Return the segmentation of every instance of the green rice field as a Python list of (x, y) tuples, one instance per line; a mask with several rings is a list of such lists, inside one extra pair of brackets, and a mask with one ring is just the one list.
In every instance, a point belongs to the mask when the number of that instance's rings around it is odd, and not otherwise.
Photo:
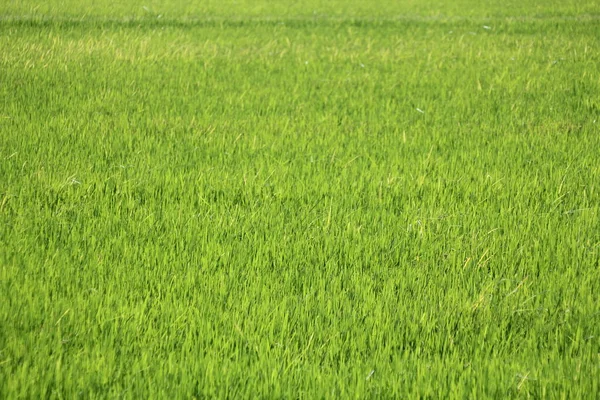
[(6, 0), (0, 3), (0, 398), (5, 399), (214, 399), (468, 399), (503, 398), (598, 399), (600, 393), (600, 2), (588, 0), (452, 1), (267, 0), (147, 1)]

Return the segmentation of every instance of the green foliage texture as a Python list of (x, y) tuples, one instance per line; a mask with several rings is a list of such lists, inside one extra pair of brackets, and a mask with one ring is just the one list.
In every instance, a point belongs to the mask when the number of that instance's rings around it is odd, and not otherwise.
[(0, 4), (0, 398), (527, 398), (598, 398), (600, 394), (600, 4), (594, 1), (322, 1), (318, 0), (254, 1), (5, 1)]

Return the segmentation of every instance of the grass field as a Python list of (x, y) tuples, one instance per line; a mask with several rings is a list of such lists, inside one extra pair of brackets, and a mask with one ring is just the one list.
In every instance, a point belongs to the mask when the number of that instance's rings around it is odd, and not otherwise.
[(600, 4), (594, 1), (414, 1), (373, 3), (356, 0), (142, 2), (9, 0), (0, 4), (0, 398), (520, 398), (599, 398), (600, 385)]

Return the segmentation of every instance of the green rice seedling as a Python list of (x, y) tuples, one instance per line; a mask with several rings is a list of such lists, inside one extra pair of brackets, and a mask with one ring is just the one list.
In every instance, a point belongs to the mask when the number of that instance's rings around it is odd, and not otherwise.
[(599, 393), (600, 105), (600, 7), (594, 1), (422, 2), (297, 1), (123, 2), (48, 1), (42, 4), (26, 0), (0, 4), (0, 397), (5, 398), (521, 398), (597, 398)]

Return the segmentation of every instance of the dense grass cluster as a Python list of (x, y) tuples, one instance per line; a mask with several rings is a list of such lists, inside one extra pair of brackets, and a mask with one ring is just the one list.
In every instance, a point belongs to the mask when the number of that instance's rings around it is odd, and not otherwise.
[(0, 5), (0, 397), (257, 398), (463, 398), (501, 397), (598, 398), (600, 389), (600, 6), (590, 1), (449, 2), (382, 2), (376, 8), (363, 1), (198, 2), (90, 3), (13, 1)]

